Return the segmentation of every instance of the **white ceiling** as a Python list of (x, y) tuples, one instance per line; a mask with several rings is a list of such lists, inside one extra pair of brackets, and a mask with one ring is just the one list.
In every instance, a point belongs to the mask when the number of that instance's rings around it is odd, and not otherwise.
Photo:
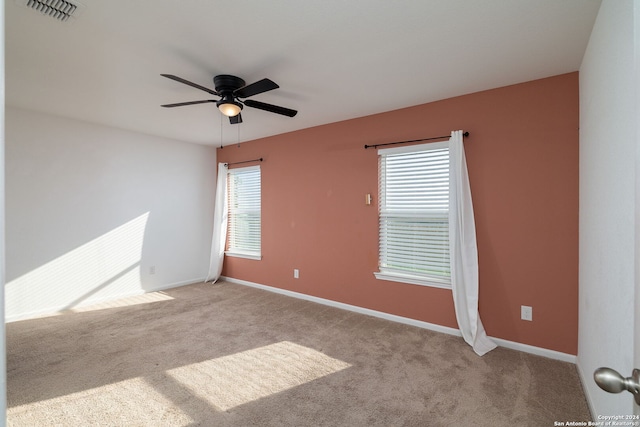
[[(83, 0), (82, 14), (71, 23), (63, 23), (17, 5), (18, 0), (5, 0), (6, 101), (8, 105), (194, 143), (218, 145), (234, 143), (377, 113), (578, 70), (601, 0), (271, 0), (214, 1), (196, 0)], [(163, 73), (173, 74), (213, 89), (212, 76), (231, 73), (250, 83), (266, 77), (278, 83), (281, 88), (250, 98), (299, 110), (297, 117), (290, 118), (247, 107), (242, 111), (244, 121), (239, 128), (224, 121), (213, 103), (162, 109), (161, 104), (213, 98), (210, 94), (159, 76)]]

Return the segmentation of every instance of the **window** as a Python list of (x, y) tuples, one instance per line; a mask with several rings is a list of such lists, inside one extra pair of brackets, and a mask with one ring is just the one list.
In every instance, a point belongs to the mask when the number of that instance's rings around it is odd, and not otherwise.
[(376, 278), (416, 284), (450, 288), (449, 235), (449, 141), (445, 142), (379, 150), (379, 272), (375, 273)]
[(260, 165), (242, 168), (230, 169), (228, 173), (228, 245), (225, 254), (253, 259), (261, 259), (261, 184)]

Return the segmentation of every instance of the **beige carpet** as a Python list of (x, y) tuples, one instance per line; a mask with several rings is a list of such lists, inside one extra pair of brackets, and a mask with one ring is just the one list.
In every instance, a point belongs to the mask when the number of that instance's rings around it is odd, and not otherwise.
[(552, 426), (555, 421), (588, 421), (590, 417), (575, 365), (500, 348), (481, 358), (475, 355), (462, 339), (229, 283), (192, 285), (76, 312), (7, 324), (8, 402), (8, 424), (12, 426), (462, 426)]

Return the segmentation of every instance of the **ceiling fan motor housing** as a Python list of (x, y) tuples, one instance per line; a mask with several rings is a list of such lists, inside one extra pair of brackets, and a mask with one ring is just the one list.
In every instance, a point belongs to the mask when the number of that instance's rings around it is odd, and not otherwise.
[(238, 77), (230, 75), (216, 75), (213, 79), (215, 90), (223, 96), (230, 92), (234, 91), (245, 86), (246, 84), (244, 80)]
[(231, 117), (237, 116), (243, 108), (243, 104), (235, 100), (234, 91), (245, 86), (246, 84), (244, 80), (235, 76), (229, 75), (218, 75), (213, 79), (216, 92), (220, 93), (221, 99), (216, 102), (216, 106), (222, 111), (224, 115)]

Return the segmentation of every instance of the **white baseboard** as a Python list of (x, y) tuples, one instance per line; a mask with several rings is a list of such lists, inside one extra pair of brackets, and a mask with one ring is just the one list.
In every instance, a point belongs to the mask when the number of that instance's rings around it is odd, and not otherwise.
[[(284, 295), (317, 303), (375, 317), (422, 328), (447, 334), (461, 337), (461, 332), (457, 329), (404, 317), (348, 304), (296, 292), (238, 279), (223, 276), (220, 279), (233, 283), (256, 288)], [(570, 363), (576, 363), (576, 356), (569, 354), (515, 342), (493, 337), (489, 337), (493, 340), (500, 346), (511, 349)]]
[(534, 346), (493, 337), (489, 337), (499, 346), (536, 355), (574, 364), (576, 363), (576, 356), (569, 354)]
[(156, 292), (165, 290), (177, 287), (188, 285), (199, 283), (204, 283), (205, 277), (193, 279), (162, 285), (145, 290), (145, 293), (152, 292)]
[(43, 316), (54, 315), (77, 308), (96, 305), (124, 298), (129, 298), (149, 293), (156, 292), (191, 284), (204, 282), (205, 278), (201, 278), (177, 282), (154, 287), (145, 289), (140, 289), (130, 292), (125, 293), (102, 298), (90, 299), (72, 307), (66, 305), (50, 307), (40, 310), (8, 316), (5, 319), (5, 323), (9, 323)]
[(39, 317), (45, 317), (51, 315), (56, 315), (78, 308), (89, 306), (96, 305), (123, 298), (130, 298), (144, 294), (147, 291), (141, 290), (120, 294), (103, 298), (98, 298), (85, 301), (71, 307), (67, 305), (48, 307), (45, 309), (12, 315), (7, 316), (5, 319), (5, 323), (9, 323), (17, 321), (33, 319)]
[(595, 420), (596, 413), (594, 409), (594, 402), (590, 393), (590, 388), (586, 386), (589, 382), (593, 381), (593, 377), (590, 375), (585, 377), (585, 373), (579, 358), (576, 360), (576, 365), (579, 377), (582, 384), (582, 388), (584, 392), (588, 407), (591, 415), (591, 419)]
[(460, 330), (426, 322), (395, 315), (335, 301), (283, 289), (273, 287), (243, 280), (226, 277), (221, 277), (221, 279), (230, 282), (260, 289), (279, 294), (309, 301), (350, 311), (409, 325), (457, 336), (461, 336)]

